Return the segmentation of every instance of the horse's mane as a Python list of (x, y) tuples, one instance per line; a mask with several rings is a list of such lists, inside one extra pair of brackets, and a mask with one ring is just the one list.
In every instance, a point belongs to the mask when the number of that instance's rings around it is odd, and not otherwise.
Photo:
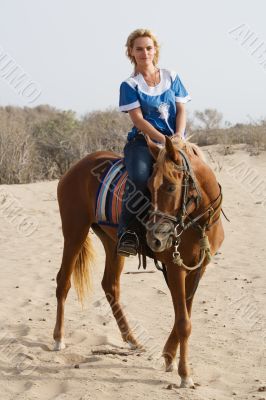
[(193, 157), (196, 156), (200, 158), (200, 159), (206, 163), (207, 163), (207, 161), (205, 155), (198, 145), (197, 145), (194, 143), (189, 142), (189, 139), (185, 140), (183, 140), (186, 152), (187, 152), (187, 154)]
[[(165, 146), (160, 151), (156, 163), (157, 174), (158, 176), (157, 180), (159, 186), (162, 181), (162, 177), (165, 176), (170, 182), (174, 183), (176, 179), (174, 173), (178, 167), (171, 160), (168, 155)], [(206, 162), (205, 156), (201, 149), (196, 144), (192, 143), (185, 139), (181, 138), (173, 142), (175, 148), (182, 150), (187, 154), (190, 159), (197, 157), (204, 162)]]

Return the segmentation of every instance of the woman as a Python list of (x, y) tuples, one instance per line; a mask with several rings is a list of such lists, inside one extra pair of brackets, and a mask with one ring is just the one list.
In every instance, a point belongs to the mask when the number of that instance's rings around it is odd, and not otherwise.
[[(118, 235), (119, 239), (117, 252), (125, 256), (137, 254), (138, 240), (136, 235), (130, 228), (136, 218), (137, 212), (149, 197), (149, 192), (147, 188), (147, 182), (151, 173), (153, 161), (143, 134), (149, 135), (150, 139), (164, 146), (166, 135), (175, 138), (184, 137), (186, 123), (185, 104), (191, 99), (177, 74), (166, 69), (162, 69), (157, 66), (159, 55), (159, 46), (156, 38), (151, 31), (144, 29), (137, 29), (129, 35), (126, 45), (126, 54), (134, 66), (133, 74), (121, 84), (119, 107), (122, 112), (128, 112), (134, 126), (128, 134), (128, 140), (124, 149), (125, 163), (129, 178), (123, 201), (123, 207), (119, 223)], [(141, 192), (143, 196), (143, 201), (133, 208), (129, 203), (133, 191)]]

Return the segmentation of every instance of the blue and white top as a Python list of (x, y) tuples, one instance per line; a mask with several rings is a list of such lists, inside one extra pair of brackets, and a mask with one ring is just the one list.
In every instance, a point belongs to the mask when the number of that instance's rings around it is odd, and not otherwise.
[[(183, 85), (177, 73), (164, 69), (160, 69), (160, 81), (156, 86), (152, 87), (148, 86), (142, 74), (132, 75), (121, 84), (120, 89), (119, 109), (123, 112), (127, 112), (136, 108), (141, 107), (142, 113), (145, 120), (152, 124), (154, 128), (155, 128), (163, 134), (170, 136), (175, 133), (176, 123), (176, 102), (186, 103), (192, 99)], [(128, 140), (130, 140), (136, 136), (138, 129), (134, 126), (128, 134)]]

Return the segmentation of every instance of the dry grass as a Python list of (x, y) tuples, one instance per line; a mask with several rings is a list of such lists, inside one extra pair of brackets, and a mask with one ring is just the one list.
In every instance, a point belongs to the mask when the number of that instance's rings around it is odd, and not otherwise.
[(98, 150), (107, 149), (122, 153), (127, 131), (130, 129), (130, 122), (127, 116), (115, 110), (109, 110), (102, 112), (91, 112), (79, 120), (72, 111), (59, 111), (46, 105), (32, 109), (12, 107), (0, 107), (0, 184), (25, 183), (59, 178), (72, 164), (89, 153)]

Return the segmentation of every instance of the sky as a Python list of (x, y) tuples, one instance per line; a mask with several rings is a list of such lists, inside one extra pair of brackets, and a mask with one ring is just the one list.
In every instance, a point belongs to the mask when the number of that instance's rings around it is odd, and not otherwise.
[[(73, 110), (80, 116), (94, 110), (102, 110), (118, 106), (120, 83), (132, 73), (132, 66), (125, 55), (125, 42), (130, 32), (137, 28), (149, 28), (155, 33), (161, 46), (160, 67), (177, 71), (193, 100), (186, 107), (191, 116), (195, 110), (215, 108), (223, 114), (224, 120), (233, 123), (255, 121), (266, 116), (266, 2), (262, 0), (200, 0), (165, 0), (161, 1), (153, 0), (96, 0), (0, 0), (0, 105), (36, 106), (40, 104), (48, 104), (60, 109)], [(8, 65), (25, 74), (29, 84), (27, 90), (19, 90), (8, 76)]]

